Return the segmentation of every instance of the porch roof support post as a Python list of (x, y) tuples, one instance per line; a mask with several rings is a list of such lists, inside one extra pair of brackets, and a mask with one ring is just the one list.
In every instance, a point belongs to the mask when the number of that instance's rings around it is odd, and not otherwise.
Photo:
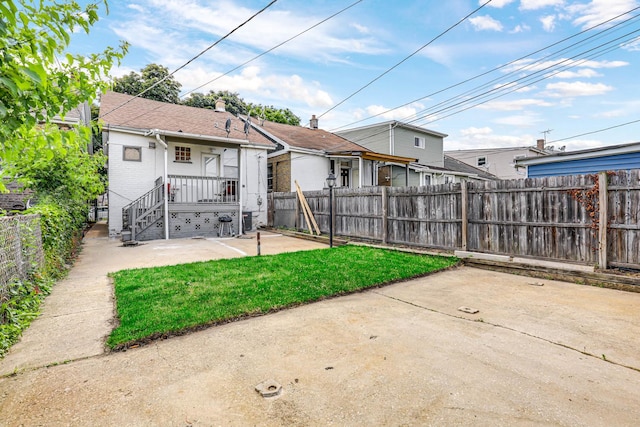
[(164, 149), (164, 157), (163, 180), (163, 188), (164, 210), (164, 222), (165, 240), (169, 240), (169, 212), (168, 205), (169, 201), (168, 192), (168, 172), (168, 146), (165, 141), (164, 142), (157, 131), (156, 131), (155, 135), (158, 142)]
[(359, 178), (359, 188), (362, 188), (363, 186), (364, 174), (364, 162), (362, 156), (358, 157), (359, 167), (359, 172), (358, 174)]

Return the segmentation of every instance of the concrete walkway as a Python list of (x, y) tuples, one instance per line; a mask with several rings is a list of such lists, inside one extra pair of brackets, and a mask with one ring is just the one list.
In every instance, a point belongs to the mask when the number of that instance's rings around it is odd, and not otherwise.
[[(191, 241), (156, 242), (130, 249), (103, 238), (88, 236), (84, 250), (68, 278), (56, 287), (41, 316), (0, 366), (4, 372), (27, 368), (16, 375), (0, 377), (0, 425), (99, 426), (326, 426), (468, 425), (479, 426), (637, 426), (640, 413), (640, 294), (597, 288), (462, 267), (415, 280), (214, 327), (129, 350), (104, 355), (101, 341), (110, 329), (111, 295), (105, 272), (126, 267), (183, 261), (190, 257), (241, 256), (255, 248), (255, 240)], [(312, 242), (265, 237), (262, 251), (297, 249)], [(257, 385), (269, 379), (283, 386), (278, 397), (264, 398), (254, 391)], [(462, 305), (480, 310), (474, 315), (459, 310)], [(70, 359), (70, 363), (38, 368)]]
[[(249, 234), (242, 238), (214, 239), (181, 239), (146, 242), (134, 247), (123, 247), (120, 241), (109, 239), (106, 224), (98, 222), (85, 236), (81, 252), (68, 276), (56, 284), (42, 306), (42, 313), (24, 333), (20, 341), (10, 349), (4, 360), (0, 360), (0, 375), (96, 356), (104, 353), (106, 336), (111, 332), (114, 315), (113, 289), (107, 274), (123, 269), (167, 265), (224, 258), (229, 258), (257, 254), (256, 233)], [(327, 247), (318, 243), (261, 232), (261, 254), (266, 254)]]

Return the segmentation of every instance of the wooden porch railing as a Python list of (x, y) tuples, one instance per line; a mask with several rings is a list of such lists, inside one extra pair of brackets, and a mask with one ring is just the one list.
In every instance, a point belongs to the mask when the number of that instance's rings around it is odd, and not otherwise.
[(225, 178), (181, 175), (169, 175), (168, 178), (169, 203), (197, 203), (220, 204), (231, 204), (239, 202), (239, 186), (238, 179), (232, 178)]

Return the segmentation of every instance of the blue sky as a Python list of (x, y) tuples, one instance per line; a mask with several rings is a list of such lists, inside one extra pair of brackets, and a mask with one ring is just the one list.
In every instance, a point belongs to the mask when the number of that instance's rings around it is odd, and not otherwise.
[[(639, 0), (494, 0), (424, 49), (420, 48), (485, 2), (474, 0), (423, 1), (405, 0), (278, 0), (275, 4), (175, 75), (185, 93), (217, 78), (197, 91), (228, 90), (239, 93), (246, 101), (291, 109), (306, 124), (312, 114), (320, 115), (320, 128), (331, 130), (396, 119), (448, 134), (445, 150), (534, 145), (547, 129), (550, 144), (570, 150), (639, 141), (640, 123), (564, 141), (553, 141), (640, 119), (640, 15), (639, 9), (533, 55), (526, 56), (640, 6)], [(142, 0), (127, 2), (110, 1), (110, 14), (104, 14), (89, 36), (75, 33), (71, 49), (75, 52), (99, 51), (124, 39), (132, 45), (120, 68), (112, 70), (114, 77), (139, 70), (149, 63), (158, 63), (175, 70), (270, 2), (266, 0)], [(353, 7), (258, 59), (225, 76), (221, 75), (355, 3)], [(416, 54), (343, 103), (337, 104), (418, 50)], [(495, 71), (490, 71), (520, 58), (526, 58)]]

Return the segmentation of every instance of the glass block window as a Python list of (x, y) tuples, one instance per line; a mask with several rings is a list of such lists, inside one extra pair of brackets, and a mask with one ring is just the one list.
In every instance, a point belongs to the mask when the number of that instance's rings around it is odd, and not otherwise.
[(180, 162), (187, 162), (191, 161), (191, 154), (190, 147), (180, 146), (176, 146), (175, 149), (175, 161)]

